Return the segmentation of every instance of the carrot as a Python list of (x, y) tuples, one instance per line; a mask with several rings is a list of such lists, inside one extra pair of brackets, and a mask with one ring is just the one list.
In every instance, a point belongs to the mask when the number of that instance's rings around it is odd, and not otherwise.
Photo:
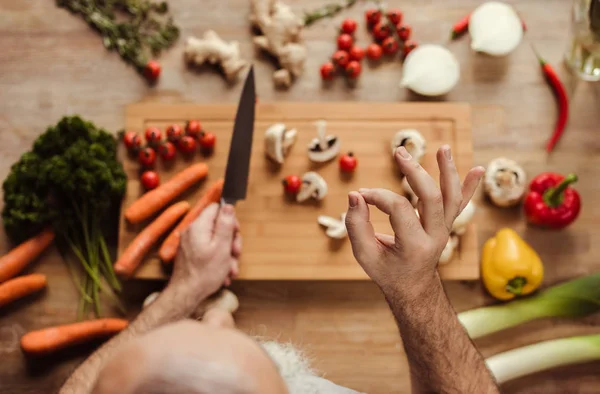
[(157, 218), (137, 235), (135, 239), (130, 244), (116, 262), (114, 266), (114, 271), (118, 274), (127, 277), (131, 276), (133, 272), (139, 265), (146, 254), (158, 239), (182, 216), (190, 209), (190, 203), (183, 201), (172, 205), (168, 208)]
[(127, 208), (124, 216), (130, 223), (135, 224), (140, 222), (146, 219), (158, 211), (166, 205), (172, 200), (194, 184), (204, 178), (208, 172), (208, 166), (204, 163), (198, 163), (187, 168), (178, 173), (165, 183), (153, 190), (146, 193)]
[(37, 257), (53, 242), (55, 235), (53, 231), (48, 228), (37, 235), (22, 243), (0, 258), (0, 283), (1, 283), (13, 277), (20, 272), (33, 260)]
[(12, 279), (0, 284), (0, 307), (10, 303), (25, 296), (40, 290), (44, 288), (47, 283), (46, 276), (41, 274), (29, 274), (31, 275), (22, 276)]
[(197, 202), (168, 236), (162, 244), (159, 253), (160, 258), (165, 262), (171, 262), (174, 258), (177, 252), (179, 246), (181, 233), (196, 219), (207, 206), (220, 200), (224, 182), (224, 179), (219, 179), (210, 186), (206, 192)]
[(44, 355), (73, 345), (80, 344), (95, 339), (114, 335), (126, 328), (128, 324), (127, 320), (112, 318), (99, 319), (51, 327), (30, 332), (24, 335), (21, 339), (21, 348), (26, 354), (35, 356)]

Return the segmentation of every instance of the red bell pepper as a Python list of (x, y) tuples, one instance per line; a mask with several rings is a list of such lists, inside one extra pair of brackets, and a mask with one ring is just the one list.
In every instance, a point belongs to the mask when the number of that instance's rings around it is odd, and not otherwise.
[(581, 202), (579, 193), (570, 186), (578, 180), (576, 174), (570, 174), (566, 176), (551, 172), (540, 174), (532, 180), (529, 186), (529, 190), (525, 198), (524, 205), (525, 213), (528, 221), (533, 224), (545, 227), (556, 229), (564, 228), (576, 219), (581, 209)]

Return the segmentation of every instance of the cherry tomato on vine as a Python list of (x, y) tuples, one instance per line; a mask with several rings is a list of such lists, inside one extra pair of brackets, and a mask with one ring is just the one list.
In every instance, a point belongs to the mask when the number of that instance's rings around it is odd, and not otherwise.
[(357, 61), (350, 61), (345, 69), (346, 74), (348, 78), (353, 79), (357, 78), (360, 74), (362, 69), (360, 63)]
[(377, 41), (381, 41), (385, 39), (390, 36), (391, 36), (392, 32), (390, 27), (389, 24), (385, 23), (386, 22), (381, 21), (374, 26), (372, 31), (374, 36)]
[(338, 49), (347, 51), (348, 50), (352, 47), (353, 43), (353, 39), (351, 35), (347, 34), (340, 34), (337, 39), (337, 43)]
[(400, 10), (396, 9), (390, 9), (392, 10), (388, 10), (386, 14), (387, 18), (391, 23), (395, 25), (399, 24), (402, 20), (403, 16), (403, 14)]
[(141, 146), (142, 142), (140, 136), (136, 133), (132, 131), (128, 131), (123, 134), (123, 140), (124, 144), (129, 151), (133, 151), (137, 149)]
[(141, 149), (138, 154), (138, 160), (142, 166), (148, 167), (152, 167), (155, 163), (156, 159), (156, 154), (154, 149), (150, 147), (146, 147), (142, 149)]
[(286, 193), (295, 194), (296, 194), (300, 191), (302, 184), (302, 179), (299, 177), (295, 175), (289, 175), (284, 178), (282, 182), (284, 189)]
[(321, 66), (320, 70), (321, 76), (323, 80), (329, 80), (333, 79), (336, 73), (335, 65), (331, 62), (326, 62)]
[(348, 153), (340, 157), (339, 162), (340, 170), (344, 172), (353, 172), (356, 168), (358, 163), (356, 158), (351, 151)]
[(197, 146), (196, 141), (193, 137), (186, 135), (180, 139), (178, 143), (178, 147), (180, 151), (187, 154), (192, 153), (195, 151)]
[(367, 24), (371, 25), (371, 26), (376, 24), (377, 23), (381, 20), (381, 12), (377, 9), (369, 9), (365, 11), (365, 17)]
[(187, 122), (185, 130), (187, 135), (197, 138), (200, 134), (202, 130), (201, 123), (197, 120), (191, 120)]
[(159, 77), (161, 72), (161, 68), (160, 64), (156, 61), (155, 60), (151, 60), (149, 61), (148, 61), (143, 70), (144, 75), (148, 81), (152, 82), (156, 81)]
[(406, 41), (410, 38), (412, 29), (409, 25), (403, 25), (399, 24), (396, 28), (398, 36), (399, 36), (402, 41)]
[(209, 151), (214, 149), (216, 141), (216, 137), (213, 133), (209, 132), (203, 132), (200, 134), (199, 143), (201, 148), (206, 151)]
[(145, 137), (148, 144), (153, 145), (157, 145), (162, 139), (162, 134), (160, 130), (156, 127), (148, 127), (145, 131)]
[(158, 147), (158, 152), (162, 159), (169, 161), (175, 158), (176, 153), (176, 149), (175, 145), (171, 142), (170, 141), (166, 141)]
[(404, 51), (404, 57), (409, 56), (407, 55), (419, 45), (416, 42), (412, 41), (407, 41), (404, 46), (403, 53)]
[(172, 142), (176, 142), (180, 139), (183, 134), (183, 130), (182, 130), (181, 126), (177, 125), (178, 124), (174, 124), (169, 126), (166, 130), (166, 137), (168, 141)]
[(382, 43), (382, 48), (384, 53), (389, 54), (393, 54), (397, 52), (398, 48), (398, 43), (395, 38), (396, 37), (387, 37)]
[(363, 58), (365, 54), (365, 52), (363, 48), (357, 46), (353, 46), (350, 50), (349, 52), (349, 56), (351, 60), (361, 61)]
[(372, 43), (367, 47), (366, 54), (367, 57), (372, 60), (377, 60), (381, 58), (383, 51), (380, 45), (375, 43)]
[(156, 188), (160, 183), (159, 176), (157, 172), (153, 171), (144, 171), (141, 176), (141, 182), (143, 186), (146, 190), (150, 190)]
[(341, 25), (341, 31), (344, 33), (348, 34), (352, 34), (356, 31), (357, 25), (357, 21), (351, 18), (345, 18)]
[(350, 60), (350, 58), (348, 52), (342, 50), (338, 50), (333, 54), (332, 59), (333, 63), (338, 66), (342, 68), (346, 67)]

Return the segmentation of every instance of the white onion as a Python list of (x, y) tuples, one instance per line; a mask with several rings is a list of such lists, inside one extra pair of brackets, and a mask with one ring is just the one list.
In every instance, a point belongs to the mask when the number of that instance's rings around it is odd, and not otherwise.
[(408, 88), (419, 94), (427, 96), (439, 96), (447, 93), (458, 83), (460, 76), (460, 67), (458, 62), (454, 55), (447, 49), (443, 46), (431, 44), (427, 44), (419, 46), (409, 53), (404, 62), (403, 69), (403, 74), (400, 86)]
[(472, 40), (471, 47), (474, 51), (483, 52), (495, 56), (504, 56), (511, 52), (518, 46), (522, 39), (523, 35), (523, 29), (521, 20), (515, 11), (511, 6), (504, 3), (491, 1), (483, 4), (476, 8), (472, 13), (469, 20), (469, 32)]

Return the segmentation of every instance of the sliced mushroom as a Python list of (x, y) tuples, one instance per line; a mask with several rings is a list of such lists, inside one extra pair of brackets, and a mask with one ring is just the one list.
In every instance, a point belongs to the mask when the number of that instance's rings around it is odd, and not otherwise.
[(425, 153), (426, 149), (426, 142), (423, 136), (418, 130), (414, 129), (402, 129), (395, 134), (392, 140), (391, 147), (393, 155), (398, 147), (404, 146), (406, 149), (416, 161), (420, 161)]
[(446, 245), (443, 250), (439, 259), (439, 264), (443, 265), (449, 263), (453, 257), (454, 251), (457, 247), (459, 243), (459, 238), (455, 235), (451, 235), (448, 240)]
[(266, 155), (277, 163), (282, 164), (292, 145), (295, 143), (297, 134), (296, 129), (287, 129), (284, 123), (276, 123), (268, 128), (265, 133), (265, 149)]
[(327, 122), (324, 120), (320, 120), (315, 123), (317, 129), (318, 137), (312, 140), (308, 147), (308, 153), (309, 159), (315, 162), (326, 162), (336, 157), (340, 150), (340, 143), (337, 136), (329, 135), (326, 134), (326, 128)]
[(314, 172), (306, 172), (302, 177), (302, 185), (300, 190), (296, 197), (297, 202), (302, 202), (312, 198), (319, 200), (323, 199), (327, 193), (328, 188), (325, 181), (318, 173)]
[(412, 188), (408, 182), (407, 178), (405, 176), (402, 180), (402, 186), (405, 197), (410, 201), (414, 208), (415, 207), (416, 207), (418, 199)]
[(472, 219), (474, 215), (476, 208), (475, 204), (470, 200), (461, 213), (457, 217), (454, 221), (452, 228), (452, 232), (458, 235), (461, 235), (465, 233), (468, 224)]
[(525, 172), (515, 161), (502, 157), (490, 161), (488, 165), (484, 178), (484, 190), (494, 205), (501, 207), (508, 207), (516, 205), (521, 201), (526, 189), (526, 176)]
[(341, 219), (337, 219), (329, 216), (321, 215), (317, 218), (318, 223), (323, 226), (327, 227), (326, 234), (328, 237), (336, 239), (344, 239), (347, 235), (347, 231), (345, 223), (346, 213), (341, 213)]

